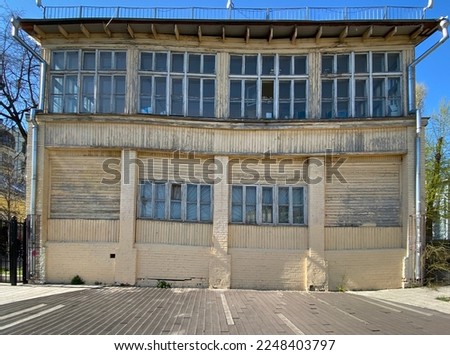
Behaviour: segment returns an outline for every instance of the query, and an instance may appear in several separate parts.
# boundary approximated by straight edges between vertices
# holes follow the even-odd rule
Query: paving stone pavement
[[[437,296],[450,294],[450,288],[444,288],[438,291],[427,289],[390,290],[371,292],[349,292],[345,293],[323,292],[185,289],[168,289],[123,287],[79,288],[50,286],[2,286],[0,288],[0,334],[85,334],[134,335],[151,334],[155,335],[206,334],[228,335],[237,334],[245,335],[254,334],[258,335],[347,334],[450,334],[450,313],[447,302],[435,300]]]

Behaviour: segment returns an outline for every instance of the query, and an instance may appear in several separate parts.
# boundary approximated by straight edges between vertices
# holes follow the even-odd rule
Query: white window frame
[[[404,109],[403,100],[404,94],[403,90],[402,51],[367,51],[365,52],[333,53],[322,53],[321,57],[320,80],[320,118],[325,119],[361,118],[380,117],[397,117],[404,114]],[[340,117],[338,109],[337,82],[340,80],[349,80],[349,114],[345,117]],[[356,82],[360,80],[366,80],[366,116],[361,116],[356,114],[357,110],[356,108],[357,102],[363,102],[357,99],[356,94]],[[325,117],[323,110],[323,105],[324,101],[322,87],[325,81],[333,81],[332,106],[332,113],[331,117]],[[384,91],[383,97],[379,99],[383,101],[383,115],[375,115],[374,100],[375,102],[374,87],[374,81],[377,79],[384,79],[383,87]],[[355,55],[367,54],[367,73],[357,73],[355,69]],[[337,68],[337,56],[349,55],[349,71],[344,73],[338,73]],[[374,55],[383,54],[385,63],[384,71],[378,72],[373,71]],[[334,66],[332,72],[323,73],[322,65],[324,56],[329,56],[334,58]],[[398,55],[399,67],[399,71],[389,71],[388,64],[388,59],[391,54]],[[389,79],[394,79],[399,81],[398,96],[393,97],[388,95],[389,89]],[[396,109],[395,111],[388,105],[393,105],[392,101],[396,101]]]
[[[308,55],[304,54],[236,54],[230,53],[230,65],[228,69],[228,82],[230,93],[229,98],[231,98],[231,82],[240,82],[241,86],[240,111],[240,115],[237,117],[231,115],[231,103],[229,99],[229,117],[233,119],[299,119],[308,118],[309,80]],[[280,117],[280,103],[279,92],[280,82],[285,82],[290,80],[290,117]],[[246,89],[246,82],[256,81],[256,102],[253,104],[257,107],[255,117],[248,117],[246,109],[246,100],[248,100],[248,89]],[[263,84],[270,81],[273,82],[272,113],[263,111],[264,98],[263,97]],[[246,74],[246,57],[256,57],[257,65],[256,74]],[[263,58],[269,56],[274,58],[274,69],[268,74],[263,74]],[[280,73],[280,57],[290,57],[291,72],[287,74]],[[241,57],[242,64],[241,73],[231,73],[231,57]],[[295,82],[302,82],[306,87],[305,98],[295,98]],[[295,59],[300,57],[305,59],[305,74],[295,74]],[[305,107],[304,117],[295,117],[295,103],[304,103]],[[268,97],[266,100],[271,101]]]
[[[127,102],[126,95],[127,68],[128,54],[126,50],[69,50],[58,50],[52,52],[52,60],[50,73],[49,104],[49,112],[54,113],[87,113],[91,114],[102,113],[110,113],[123,114],[127,111],[126,102]],[[101,77],[110,76],[113,82],[119,77],[123,78],[125,82],[125,89],[123,94],[117,94],[114,90],[114,84],[110,95],[110,102],[109,109],[100,112],[100,101],[101,95],[99,82]],[[76,111],[66,110],[66,101],[75,94],[66,94],[66,79],[70,76],[76,76],[77,80],[76,101]],[[55,69],[53,56],[64,53],[64,65],[66,66],[68,62],[68,53],[77,53],[77,68],[72,69],[65,67],[61,69]],[[54,99],[56,96],[53,91],[52,82],[55,77],[63,77],[63,94],[58,96],[62,96],[61,110],[53,110]],[[89,97],[94,99],[91,103],[91,108],[87,110],[84,109],[84,98],[87,97],[84,92],[83,82],[85,77],[93,77],[93,94],[89,93]],[[113,68],[100,69],[100,59],[101,53],[111,53]],[[86,53],[93,53],[95,62],[93,68],[83,69],[83,55]],[[125,68],[114,68],[115,60],[118,53],[125,54]],[[123,109],[119,113],[116,109],[115,99],[120,96],[123,96]]]
[[[213,185],[207,184],[196,184],[183,182],[151,181],[145,180],[140,182],[138,204],[138,219],[149,220],[159,220],[175,222],[207,223],[212,223],[213,217]],[[187,185],[196,186],[197,190],[196,210],[197,218],[195,219],[188,219],[187,212]],[[181,218],[172,218],[172,198],[171,194],[173,185],[181,185]],[[164,218],[156,218],[156,185],[164,185],[165,189],[164,204]],[[202,205],[206,205],[201,200],[201,187],[208,186],[210,190],[210,194],[209,213],[210,219],[206,220],[202,219],[201,210]],[[151,216],[147,216],[143,215],[143,205],[144,201],[143,196],[145,186],[150,184],[151,191],[151,201],[149,202],[151,205]]]
[[[250,185],[235,184],[230,185],[229,214],[229,224],[245,225],[288,226],[307,226],[307,191],[305,186],[293,185]],[[289,188],[289,222],[279,222],[279,188]],[[247,205],[246,200],[247,188],[252,187],[256,188],[256,219],[255,223],[250,223],[246,221],[246,207]],[[303,209],[303,223],[294,223],[294,216],[293,212],[294,208],[293,199],[293,189],[297,188],[302,189],[303,197],[302,205]],[[263,206],[263,188],[268,188],[266,187],[272,188],[272,222],[263,222],[262,208]],[[233,187],[242,187],[242,217],[241,221],[233,221]]]
[[[168,115],[175,116],[179,115],[185,117],[200,117],[215,118],[217,81],[216,79],[217,63],[217,54],[209,53],[179,52],[177,51],[139,51],[139,69],[138,73],[139,79],[139,92],[138,112],[142,114]],[[200,90],[198,99],[199,111],[191,115],[189,104],[190,100],[189,91],[189,80],[196,79],[200,80]],[[166,81],[165,85],[166,91],[165,108],[156,112],[155,78],[164,77]],[[172,103],[172,94],[173,80],[181,80],[181,108],[180,112],[175,112]],[[183,71],[172,71],[172,55],[183,55]],[[199,56],[200,62],[200,72],[189,72],[189,60],[190,56]],[[155,66],[157,54],[166,54],[166,70],[159,72]],[[142,68],[142,54],[153,54],[153,64],[151,69],[146,69]],[[205,73],[205,56],[214,56],[214,73]],[[150,94],[143,93],[141,87],[142,83],[141,79],[146,77],[152,79],[151,90]],[[206,96],[209,94],[204,89],[206,81],[213,81],[214,87],[212,96]],[[213,102],[213,109],[211,115],[206,115],[205,108],[205,102]],[[150,107],[141,105],[141,96],[147,96],[150,100]]]

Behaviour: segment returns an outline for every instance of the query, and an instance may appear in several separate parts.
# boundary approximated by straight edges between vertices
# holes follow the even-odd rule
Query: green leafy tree
[[[426,242],[429,243],[433,240],[433,229],[438,225],[441,220],[448,217],[448,201],[447,201],[450,173],[449,167],[450,159],[450,101],[443,99],[440,104],[438,112],[432,115],[429,124],[427,128],[425,153],[426,165],[426,174],[425,178],[426,182],[426,234]]]

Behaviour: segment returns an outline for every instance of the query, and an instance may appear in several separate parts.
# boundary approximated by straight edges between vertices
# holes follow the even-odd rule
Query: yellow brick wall
[[[325,252],[325,256],[328,263],[329,290],[354,290],[363,289],[367,290],[374,289],[398,288],[402,287],[402,276],[403,258],[405,255],[405,249],[381,249],[377,250],[361,250],[329,251]]]
[[[111,284],[114,282],[115,266],[115,259],[110,258],[110,254],[115,254],[117,251],[117,243],[65,243],[47,242],[45,250],[46,256],[46,282],[51,283],[69,283],[74,276],[78,275],[88,284],[95,284],[96,282],[106,284]]]
[[[172,287],[208,287],[210,252],[210,247],[179,246],[171,245],[161,245],[154,244],[150,245],[137,245],[137,285],[144,286],[155,286],[158,280],[164,280],[170,283]]]
[[[231,288],[235,288],[285,290],[305,290],[306,274],[306,252],[293,252],[273,250],[249,249],[240,249],[230,248],[231,260]]]

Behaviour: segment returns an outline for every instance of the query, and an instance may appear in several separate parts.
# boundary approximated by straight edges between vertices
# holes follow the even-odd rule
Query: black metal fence
[[[11,221],[0,220],[0,282],[9,283],[16,286],[18,282],[27,283],[29,278],[29,258],[28,256],[30,251],[27,245],[29,238],[29,225],[28,220],[19,223],[15,217],[10,220]]]

